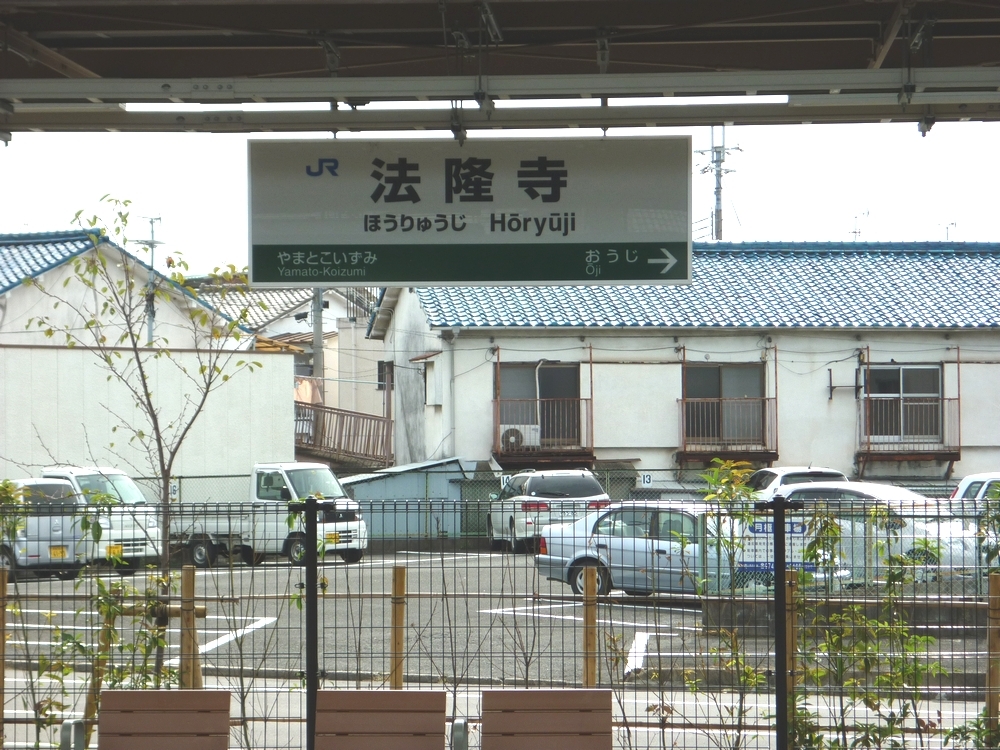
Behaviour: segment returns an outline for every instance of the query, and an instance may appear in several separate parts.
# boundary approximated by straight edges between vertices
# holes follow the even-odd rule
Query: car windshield
[[[109,496],[115,501],[125,504],[143,504],[147,502],[141,490],[131,478],[122,474],[95,474],[78,476],[77,480],[84,495],[102,495]]]
[[[24,497],[27,502],[35,504],[49,504],[72,505],[76,500],[71,487],[61,483],[41,483],[23,486]]]
[[[541,476],[531,478],[529,482],[529,496],[558,497],[590,497],[603,494],[604,492],[600,484],[595,478],[588,476]]]
[[[304,498],[318,494],[325,498],[331,499],[347,497],[347,495],[333,473],[326,468],[315,468],[311,469],[295,469],[287,472],[296,498]]]

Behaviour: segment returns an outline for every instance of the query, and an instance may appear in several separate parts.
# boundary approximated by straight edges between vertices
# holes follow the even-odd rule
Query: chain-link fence
[[[613,694],[617,747],[764,748],[774,744],[775,686],[783,678],[792,694],[791,747],[995,747],[1000,678],[1000,621],[999,587],[990,598],[988,571],[997,547],[989,503],[980,508],[814,492],[786,519],[788,609],[776,613],[773,516],[748,504],[708,503],[681,488],[637,488],[634,476],[610,497],[627,502],[579,508],[578,518],[544,516],[544,498],[514,507],[490,498],[500,487],[495,478],[449,480],[422,496],[334,502],[318,512],[315,537],[309,537],[304,514],[277,495],[272,502],[250,501],[248,477],[181,478],[178,500],[166,511],[154,502],[128,507],[10,501],[0,511],[3,565],[7,568],[3,713],[6,746],[53,746],[62,720],[81,719],[93,729],[102,689],[199,687],[231,691],[231,748],[305,748],[307,604],[316,593],[318,677],[321,689],[391,688],[446,691],[448,718],[468,717],[473,747],[478,747],[481,692],[488,688],[580,687],[592,679]],[[536,528],[527,538],[485,534],[509,513],[516,514],[515,529]],[[787,625],[787,660],[777,663],[776,616]],[[320,558],[315,592],[306,588],[309,546]],[[171,560],[168,571],[132,551],[151,547]],[[587,569],[595,569],[596,603],[585,602]],[[584,649],[587,628],[598,635],[594,653]],[[184,564],[196,567],[186,584],[180,578]],[[423,487],[437,487],[439,477],[425,476]]]

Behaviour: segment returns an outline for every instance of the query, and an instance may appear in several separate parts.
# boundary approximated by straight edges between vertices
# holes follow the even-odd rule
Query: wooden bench
[[[528,690],[485,690],[482,696],[482,750],[530,750],[537,747],[546,750],[611,750],[613,742],[612,725],[612,695],[610,690],[578,689]]]
[[[446,719],[446,693],[442,691],[396,690],[328,690],[317,693],[316,750],[443,750],[445,743]]]
[[[230,692],[216,690],[109,690],[101,692],[101,707],[98,720],[98,747],[102,750],[215,750],[228,750],[229,744]]]

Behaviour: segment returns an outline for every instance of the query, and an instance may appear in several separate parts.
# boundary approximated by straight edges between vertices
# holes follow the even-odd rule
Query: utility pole
[[[701,174],[714,172],[715,178],[715,206],[712,216],[712,239],[718,241],[723,239],[722,226],[723,222],[722,205],[722,176],[734,170],[723,168],[726,156],[731,151],[742,151],[739,147],[727,149],[725,145],[725,125],[720,128],[721,133],[720,144],[716,144],[715,126],[711,127],[711,147],[709,151],[701,150],[696,153],[710,155],[710,164],[701,169]]]
[[[155,311],[155,292],[156,286],[154,277],[155,271],[155,248],[160,242],[155,241],[155,223],[161,221],[161,217],[143,217],[148,219],[150,226],[150,239],[139,243],[147,247],[150,254],[148,279],[145,296],[146,302],[147,334],[147,345],[152,345],[154,333]]]
[[[317,381],[322,401],[325,406],[325,379],[324,346],[323,320],[324,298],[324,290],[320,288],[314,288],[312,306],[313,341],[312,345],[313,351],[313,376]]]

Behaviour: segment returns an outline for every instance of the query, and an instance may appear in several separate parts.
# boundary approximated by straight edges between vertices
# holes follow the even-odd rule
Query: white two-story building
[[[612,462],[644,471],[702,468],[715,457],[746,460],[759,465],[817,464],[840,468],[855,476],[941,479],[1000,468],[1000,298],[988,281],[1000,277],[1000,243],[719,243],[694,246],[692,284],[679,286],[636,286],[386,289],[368,334],[384,342],[386,359],[393,371],[396,461],[402,463],[454,456],[496,463],[505,469]]]

